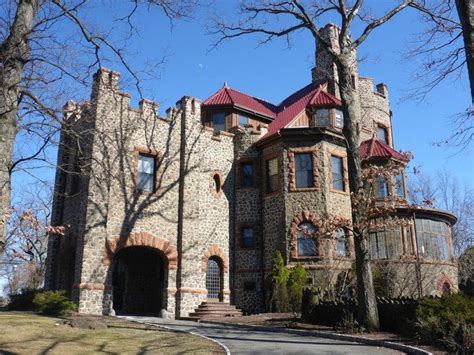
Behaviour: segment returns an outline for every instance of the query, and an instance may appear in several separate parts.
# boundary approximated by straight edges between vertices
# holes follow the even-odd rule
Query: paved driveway
[[[160,318],[133,316],[124,316],[126,319],[168,327],[175,330],[190,331],[203,335],[218,341],[227,346],[232,354],[401,354],[403,353],[391,349],[376,347],[345,341],[327,339],[314,336],[287,334],[283,332],[271,332],[252,329],[244,329],[230,325],[220,325],[199,323],[188,321],[183,321],[165,320]]]

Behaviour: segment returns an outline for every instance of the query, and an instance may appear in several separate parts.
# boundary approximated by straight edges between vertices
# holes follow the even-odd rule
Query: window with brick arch
[[[317,256],[316,230],[316,227],[312,223],[308,222],[303,222],[298,226],[297,239],[297,255],[301,257],[310,256]]]

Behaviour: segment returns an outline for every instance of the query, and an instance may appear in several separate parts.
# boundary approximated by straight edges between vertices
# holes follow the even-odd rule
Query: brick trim
[[[202,258],[202,266],[201,268],[202,272],[207,272],[207,263],[209,258],[214,257],[218,257],[221,261],[224,273],[227,273],[229,268],[229,262],[228,258],[223,250],[220,246],[216,244],[213,244],[208,247],[208,249],[204,251]]]
[[[184,287],[177,289],[177,293],[181,293],[198,294],[207,295],[208,293],[207,289],[193,288],[189,288]]]
[[[161,252],[164,256],[166,262],[164,266],[171,270],[176,270],[177,268],[178,254],[176,246],[173,245],[167,240],[156,237],[151,234],[144,232],[139,232],[137,233],[132,233],[127,236],[119,236],[106,240],[105,245],[105,251],[103,259],[103,262],[106,266],[111,264],[115,255],[123,248],[134,246],[143,246],[152,248]]]
[[[345,195],[349,195],[350,192],[349,187],[348,162],[347,164],[347,153],[342,151],[329,148],[327,149],[328,169],[327,175],[329,178],[329,191],[333,193],[337,193]],[[332,156],[338,157],[342,159],[343,167],[344,191],[339,190],[335,190],[333,186],[332,169]]]
[[[308,222],[312,224],[318,229],[319,224],[319,220],[316,215],[308,211],[304,211],[294,217],[290,225],[290,239],[291,259],[298,260],[318,260],[324,258],[324,246],[319,237],[315,238],[316,248],[316,255],[312,256],[298,256],[298,249],[297,236],[299,229],[299,225],[303,223]]]
[[[442,294],[443,292],[443,287],[446,282],[449,285],[450,289],[451,292],[455,291],[454,285],[450,278],[444,273],[442,273],[442,274],[438,279],[436,285],[437,285],[436,287],[439,293]]]
[[[313,146],[314,147],[294,147],[288,149],[288,157],[289,165],[288,170],[289,180],[288,189],[290,192],[294,192],[315,191],[319,189],[318,180],[318,169],[317,148]],[[296,177],[295,154],[300,153],[311,153],[312,157],[312,167],[313,183],[313,187],[305,188],[298,188],[296,185]]]

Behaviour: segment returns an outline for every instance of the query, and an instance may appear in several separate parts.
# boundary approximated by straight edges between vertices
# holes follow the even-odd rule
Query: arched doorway
[[[207,259],[206,282],[206,288],[208,292],[207,297],[209,300],[218,301],[223,301],[223,280],[222,263],[220,259],[214,256]]]
[[[135,246],[122,249],[114,256],[114,266],[112,278],[113,288],[113,307],[116,312],[121,313],[146,314],[159,313],[163,306],[163,296],[165,273],[163,258],[157,251],[146,247]]]

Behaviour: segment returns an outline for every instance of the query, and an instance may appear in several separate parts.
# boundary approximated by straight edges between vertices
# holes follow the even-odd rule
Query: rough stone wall
[[[71,211],[64,203],[63,210],[63,222],[76,226],[77,244],[73,299],[79,303],[79,311],[94,314],[109,313],[112,308],[112,282],[113,260],[108,260],[106,246],[109,241],[119,239],[119,243],[127,244],[131,235],[150,235],[166,243],[148,245],[156,248],[169,263],[165,283],[164,307],[169,313],[184,316],[197,307],[207,294],[205,282],[206,272],[203,259],[214,255],[222,260],[224,301],[229,299],[228,261],[230,236],[233,232],[231,226],[231,203],[234,190],[232,169],[233,153],[232,134],[215,136],[200,124],[200,101],[185,96],[164,119],[156,115],[156,103],[146,100],[142,101],[138,110],[129,108],[130,96],[118,91],[119,73],[102,70],[95,76],[91,105],[91,116],[95,118],[94,140],[87,172],[87,190],[83,204],[71,200]],[[157,167],[156,178],[157,184],[156,193],[138,193],[135,187],[138,151],[156,155]],[[182,249],[179,273],[171,264],[170,247],[176,248],[179,244]],[[212,178],[217,172],[223,185],[219,193],[213,191]],[[178,239],[179,211],[182,205],[181,235]],[[78,223],[77,216],[82,216],[84,223]],[[181,154],[185,159],[180,165]],[[179,194],[181,186],[184,194]]]
[[[363,141],[371,138],[376,131],[378,124],[387,130],[389,144],[393,146],[393,141],[391,125],[391,113],[389,105],[388,90],[385,85],[381,83],[374,87],[374,82],[372,78],[363,77],[359,77],[359,84],[358,88],[360,99],[362,112],[361,135],[361,141]]]
[[[287,252],[287,263],[291,267],[298,263],[303,264],[314,286],[325,287],[329,284],[335,283],[339,272],[348,270],[351,266],[354,257],[352,240],[349,236],[347,247],[350,252],[347,258],[340,258],[336,256],[334,235],[322,236],[318,238],[318,245],[319,255],[315,257],[300,257],[292,250],[295,246],[294,234],[291,230],[304,221],[316,221],[325,219],[327,215],[344,217],[350,219],[351,215],[350,197],[348,192],[332,191],[330,187],[331,172],[330,161],[331,152],[342,156],[346,155],[345,148],[320,138],[305,141],[285,141],[284,149],[285,187],[284,192],[285,214],[285,236]],[[314,172],[316,176],[316,188],[309,191],[291,191],[290,186],[292,163],[289,158],[291,150],[303,148],[316,153],[316,168]]]
[[[234,131],[235,137],[234,141],[235,173],[236,184],[235,193],[235,234],[233,248],[233,266],[232,270],[233,278],[233,297],[236,305],[246,313],[257,313],[263,311],[263,304],[262,253],[263,234],[262,236],[261,181],[262,173],[259,158],[259,152],[254,144],[261,137],[261,132],[255,130],[251,127],[242,127]],[[252,163],[253,171],[253,185],[249,187],[242,187],[240,183],[240,166],[242,162]],[[255,234],[255,246],[248,248],[241,247],[241,227],[253,227]]]

